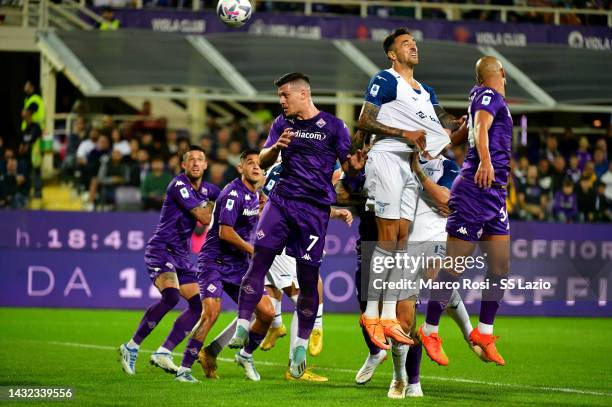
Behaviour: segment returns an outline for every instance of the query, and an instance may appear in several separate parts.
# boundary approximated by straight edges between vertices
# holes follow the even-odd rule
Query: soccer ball
[[[217,6],[216,11],[218,16],[223,23],[230,27],[235,28],[243,26],[248,21],[251,16],[252,10],[251,4],[249,0],[219,0]]]

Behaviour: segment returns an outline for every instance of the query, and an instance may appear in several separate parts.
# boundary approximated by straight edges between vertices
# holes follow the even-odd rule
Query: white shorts
[[[418,196],[417,182],[411,170],[410,163],[411,152],[397,152],[375,151],[369,153],[365,169],[366,177],[365,186],[368,196],[366,204],[366,210],[375,212],[376,217],[386,219],[397,220],[402,219],[413,220]]]
[[[272,286],[281,290],[294,284],[296,288],[300,288],[297,280],[296,265],[296,259],[286,254],[285,248],[281,254],[276,256],[265,278],[265,286]]]

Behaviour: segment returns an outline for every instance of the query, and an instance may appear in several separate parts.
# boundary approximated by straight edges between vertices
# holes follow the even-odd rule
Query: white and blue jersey
[[[419,185],[419,197],[417,205],[411,233],[408,240],[415,242],[421,242],[434,240],[441,241],[446,241],[445,230],[447,218],[439,214],[438,210],[435,204],[424,189],[422,185]],[[444,157],[440,157],[427,161],[420,160],[421,169],[431,181],[450,190],[453,182],[460,172],[459,168],[455,162]]]
[[[278,163],[271,168],[268,172],[265,183],[261,190],[268,197],[270,193],[279,180],[282,170],[282,163]]]
[[[423,129],[426,133],[426,150],[434,157],[441,153],[444,147],[450,143],[450,138],[443,128],[434,109],[434,104],[439,104],[436,93],[431,87],[417,82],[421,90],[415,89],[394,70],[390,68],[379,72],[371,79],[365,94],[365,101],[374,104],[380,108],[377,118],[377,121],[387,126],[411,131]],[[383,135],[377,135],[377,139],[371,151],[407,152],[412,152],[412,147],[407,142],[396,137],[387,137]]]

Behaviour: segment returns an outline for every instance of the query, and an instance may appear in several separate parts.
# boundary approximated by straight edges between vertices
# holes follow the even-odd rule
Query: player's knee
[[[162,302],[164,302],[168,307],[173,308],[177,305],[180,300],[180,293],[178,289],[172,287],[168,287],[161,291],[162,298]]]
[[[205,321],[210,324],[214,324],[216,321],[220,313],[220,301],[206,301],[203,311],[203,316]]]
[[[275,311],[274,307],[270,304],[267,305],[262,307],[261,307],[259,311],[257,316],[260,320],[266,324],[270,323],[274,320],[275,316]]]

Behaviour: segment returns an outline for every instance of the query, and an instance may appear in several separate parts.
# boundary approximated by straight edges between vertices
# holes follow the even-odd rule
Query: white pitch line
[[[432,380],[464,383],[493,386],[498,387],[505,387],[528,390],[537,391],[555,392],[575,394],[590,395],[612,397],[612,393],[577,389],[527,385],[504,383],[483,381],[470,379],[433,376],[421,376],[422,378]],[[69,342],[49,341],[27,341],[37,343],[92,349],[110,351],[116,351],[118,347],[100,345]],[[317,366],[318,369],[344,373],[354,373],[356,370]],[[269,366],[286,367],[286,365],[281,363],[268,362],[264,361],[257,361],[257,364],[262,365]],[[219,361],[233,363],[234,359],[222,358],[218,358]],[[154,351],[146,350],[139,351],[151,355]],[[176,356],[182,356],[182,353],[172,352]]]

